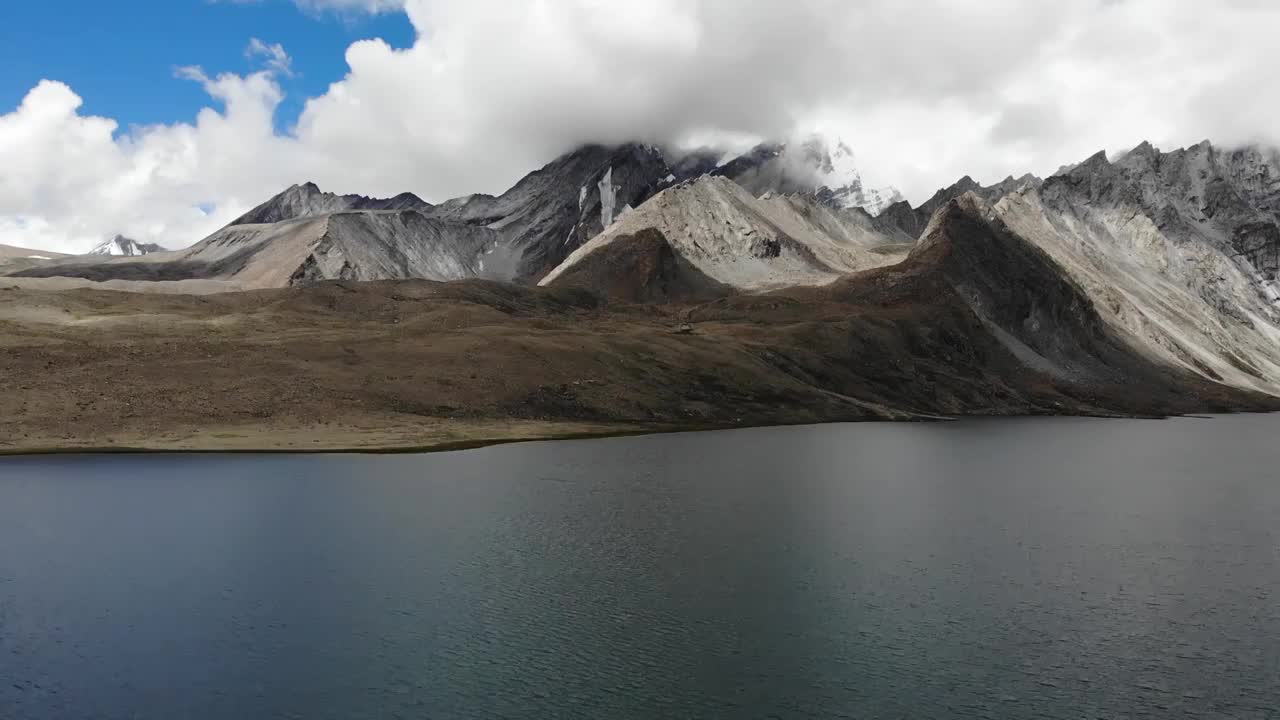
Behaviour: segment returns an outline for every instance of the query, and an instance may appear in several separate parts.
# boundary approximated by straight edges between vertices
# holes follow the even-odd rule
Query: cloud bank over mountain
[[[1189,0],[1092,0],[1074,3],[924,1],[905,7],[889,0],[853,4],[837,0],[652,0],[648,2],[457,0],[298,0],[308,10],[406,12],[418,34],[412,47],[398,50],[377,39],[356,42],[345,51],[349,72],[318,97],[309,98],[295,126],[284,134],[274,130],[273,116],[283,97],[280,76],[294,70],[286,50],[267,37],[238,38],[263,69],[247,75],[218,73],[218,68],[179,68],[178,77],[203,84],[211,103],[188,123],[123,128],[111,119],[83,115],[77,90],[49,77],[0,118],[0,243],[82,252],[117,234],[175,247],[188,245],[291,183],[313,180],[326,190],[386,196],[409,190],[432,202],[467,193],[500,191],[529,169],[580,143],[637,140],[671,145],[727,138],[783,138],[814,130],[845,139],[870,185],[894,184],[916,203],[966,173],[986,183],[1028,171],[1044,175],[1099,149],[1119,150],[1147,139],[1166,147],[1211,138],[1219,144],[1258,141],[1280,144],[1280,96],[1267,91],[1270,68],[1280,65],[1280,6],[1261,0],[1226,0],[1210,9]]]

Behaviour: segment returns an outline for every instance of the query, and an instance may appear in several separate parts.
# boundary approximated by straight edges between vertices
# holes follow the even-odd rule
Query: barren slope
[[[0,244],[0,275],[15,272],[32,267],[37,267],[68,256],[64,254],[21,247]]]
[[[178,281],[205,280],[222,281],[243,288],[273,288],[330,279],[380,280],[414,278],[444,280],[478,277],[511,278],[515,262],[497,233],[485,228],[439,220],[415,211],[354,211],[307,217],[270,224],[229,226],[185,250],[90,262],[73,259],[16,273],[20,277],[77,277],[99,281]]]
[[[756,290],[830,282],[845,273],[888,264],[904,256],[906,249],[856,221],[856,211],[834,212],[807,198],[767,196],[759,200],[733,181],[720,177],[705,176],[662,191],[643,205],[624,216],[570,256],[542,282],[550,285],[567,269],[622,237],[631,236],[648,229],[658,230],[681,257],[715,281],[741,289]]]
[[[1004,221],[1055,258],[1084,288],[1108,323],[1135,338],[1135,344],[1145,355],[1232,385],[1274,393],[1280,391],[1280,317],[1264,257],[1255,262],[1232,245],[1241,227],[1276,227],[1265,197],[1243,200],[1244,189],[1230,189],[1228,178],[1233,161],[1217,159],[1208,144],[1162,156],[1145,144],[1115,165],[1099,154],[1062,175],[1050,178],[1039,192],[1030,189],[1006,196],[995,208]],[[1216,208],[1199,194],[1219,195]]]

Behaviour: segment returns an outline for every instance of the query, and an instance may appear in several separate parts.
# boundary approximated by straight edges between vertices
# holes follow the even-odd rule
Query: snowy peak
[[[809,165],[817,170],[814,184],[817,188],[816,197],[834,207],[847,208],[859,207],[876,216],[890,205],[903,199],[901,194],[895,187],[867,188],[862,181],[852,149],[842,141],[837,141],[833,150],[829,149],[826,141],[820,137],[811,137],[801,145],[802,156]]]
[[[148,243],[141,243],[118,234],[115,238],[99,245],[89,252],[88,255],[108,256],[131,257],[141,256],[157,252],[164,252],[164,248],[156,244]]]

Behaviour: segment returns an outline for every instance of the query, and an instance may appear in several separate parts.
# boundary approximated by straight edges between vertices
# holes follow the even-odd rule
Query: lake
[[[740,717],[745,718],[1275,718],[1280,705],[1280,415],[1161,421],[1038,419],[803,427],[512,445],[441,454],[370,456],[73,456],[0,459],[0,718],[576,718]]]

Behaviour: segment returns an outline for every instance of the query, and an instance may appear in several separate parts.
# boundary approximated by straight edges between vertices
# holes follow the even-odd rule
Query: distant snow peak
[[[105,256],[120,256],[127,257],[140,256],[163,250],[158,245],[139,243],[134,240],[118,234],[116,237],[95,247],[89,254]]]
[[[691,179],[706,173],[731,178],[757,197],[768,191],[783,195],[799,194],[808,195],[831,207],[839,209],[862,208],[874,215],[904,198],[895,187],[866,188],[858,170],[856,157],[851,145],[840,139],[831,140],[819,133],[794,137],[786,142],[762,142],[746,150],[739,147],[713,146],[689,152],[672,167],[678,180]]]
[[[895,187],[865,188],[852,148],[843,140],[838,138],[832,141],[821,135],[813,134],[787,145],[783,152],[792,158],[792,165],[798,164],[814,173],[811,182],[818,197],[828,204],[847,209],[859,207],[876,216],[890,205],[904,198]]]

